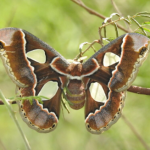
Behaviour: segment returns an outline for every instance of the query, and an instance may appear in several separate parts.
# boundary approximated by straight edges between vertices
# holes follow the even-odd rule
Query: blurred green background
[[[46,42],[68,59],[73,59],[78,53],[79,44],[86,42],[91,42],[94,40],[99,38],[98,31],[98,27],[102,24],[103,20],[95,16],[91,15],[82,8],[69,0],[64,0],[60,1],[54,0],[12,0],[14,1],[6,0],[1,0],[0,5],[0,28],[11,27],[15,27],[24,29],[30,32]],[[100,135],[93,135],[87,131],[86,131],[84,123],[84,109],[79,110],[77,111],[70,109],[70,114],[67,113],[65,108],[61,114],[59,124],[56,130],[50,133],[45,134],[39,133],[29,128],[22,120],[18,112],[18,105],[13,105],[14,110],[16,110],[16,114],[19,122],[33,150],[88,150],[127,150],[143,150],[145,149],[129,127],[122,118],[107,131]],[[148,96],[134,94],[128,92],[123,113],[138,132],[139,134],[150,147],[150,97]],[[19,132],[9,114],[5,106],[0,105],[0,150],[25,150],[25,147]],[[124,16],[128,15],[132,15],[138,12],[145,11],[149,11],[150,7],[150,0],[116,0],[115,2],[118,7]],[[108,17],[111,13],[115,12],[110,0],[91,0],[93,1],[84,0],[83,2],[89,7]],[[8,77],[1,61],[0,66],[0,88],[7,98],[15,95],[15,86]],[[150,69],[149,65],[150,63],[150,55],[142,66],[134,84],[145,87],[150,87],[150,81],[149,77]],[[108,34],[109,37],[116,37],[111,27]],[[148,21],[147,17],[142,19],[138,21]],[[97,51],[101,47],[96,44]],[[92,50],[88,55],[93,55]],[[47,92],[51,91],[47,88]],[[120,35],[123,33],[121,30]]]

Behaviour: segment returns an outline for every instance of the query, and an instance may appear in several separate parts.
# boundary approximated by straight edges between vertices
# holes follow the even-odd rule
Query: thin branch
[[[7,101],[11,104],[16,104],[16,101]],[[0,101],[0,105],[4,105],[3,101]]]
[[[137,86],[130,86],[130,88],[126,91],[138,94],[150,95],[150,88],[146,88]],[[11,104],[16,104],[16,101],[7,101]],[[4,105],[3,101],[0,100],[0,105]],[[89,47],[83,52],[84,54],[85,52]],[[80,56],[75,56],[78,57]],[[92,44],[93,46],[93,43]]]
[[[114,8],[119,15],[123,17],[122,13],[120,11],[114,1],[115,0],[111,0],[111,2]],[[125,21],[124,21],[128,31],[132,32],[132,30],[128,23]]]
[[[145,88],[136,86],[132,86],[126,91],[132,92],[138,94],[150,95],[150,88]]]
[[[9,112],[17,127],[22,137],[25,144],[27,150],[31,150],[31,148],[22,130],[18,122],[14,111],[10,104],[4,96],[2,92],[0,90],[0,97],[7,108]]]
[[[0,146],[2,149],[3,150],[7,150],[5,146],[4,145],[0,139]]]
[[[106,17],[102,15],[88,7],[80,0],[70,0],[83,8],[91,14],[96,16],[104,20],[106,19]],[[119,29],[123,30],[123,31],[128,33],[129,31],[124,28],[121,26],[117,24],[116,24]],[[108,22],[110,22],[109,20]]]
[[[111,2],[113,6],[117,13],[121,16],[124,16],[122,14],[113,0],[111,0]]]
[[[82,58],[82,56],[86,51],[87,53],[87,49],[88,50],[96,43],[101,43],[100,40],[95,40],[91,43],[90,44],[82,53],[82,50],[80,48],[80,52],[74,59],[74,60],[78,60],[81,56]],[[86,42],[86,44],[87,44],[87,43]],[[95,52],[96,52],[96,51],[95,50]]]
[[[137,26],[141,29],[145,36],[147,36],[147,34],[141,25],[133,18],[130,19],[135,22]]]
[[[123,114],[122,117],[122,118],[124,121],[129,127],[135,135],[139,140],[143,146],[144,146],[146,150],[150,150],[150,148],[144,140],[140,135],[135,129],[133,126],[127,119]]]

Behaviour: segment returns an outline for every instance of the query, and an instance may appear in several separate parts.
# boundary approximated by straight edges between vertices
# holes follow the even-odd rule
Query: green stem
[[[15,113],[11,106],[8,102],[7,99],[6,99],[0,89],[0,96],[3,102],[7,108],[11,116],[19,130],[24,142],[26,146],[26,148],[27,150],[31,150],[31,148],[22,130],[19,124],[15,115]]]

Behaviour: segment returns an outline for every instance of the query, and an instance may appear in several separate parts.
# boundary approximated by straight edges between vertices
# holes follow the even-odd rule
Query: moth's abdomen
[[[85,93],[84,86],[81,80],[77,80],[73,79],[75,80],[70,80],[70,81],[67,87],[66,96],[69,104],[71,108],[75,109],[79,109],[83,107],[85,102]]]

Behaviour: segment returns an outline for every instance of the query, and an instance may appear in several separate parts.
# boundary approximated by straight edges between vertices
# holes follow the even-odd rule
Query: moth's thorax
[[[72,76],[81,76],[82,75],[82,71],[83,67],[81,63],[71,63],[66,70],[67,74],[70,74]]]
[[[69,73],[68,79],[67,90],[66,94],[68,101],[69,99],[69,104],[71,108],[75,109],[79,109],[83,107],[85,102],[85,94],[84,85],[81,78],[82,72],[82,68],[83,68],[82,64],[77,62],[72,62],[74,63],[71,63],[68,67],[66,71],[68,75]]]

